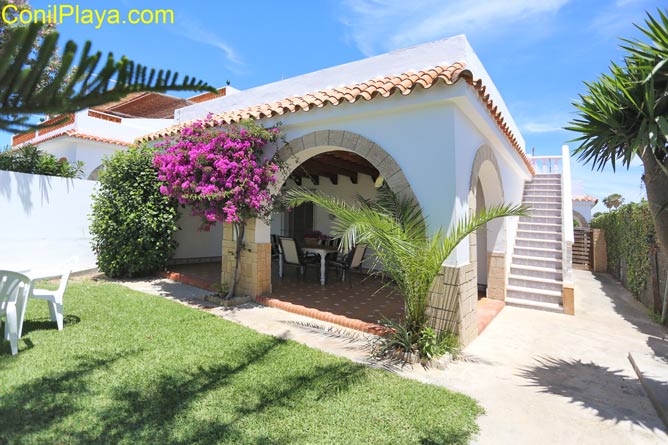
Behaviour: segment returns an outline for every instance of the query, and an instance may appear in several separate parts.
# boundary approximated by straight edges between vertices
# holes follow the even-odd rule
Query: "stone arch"
[[[579,227],[583,228],[587,228],[590,226],[589,225],[586,219],[582,214],[577,211],[573,210],[573,218],[579,223]]]
[[[318,154],[333,150],[345,150],[355,153],[368,160],[378,171],[390,188],[397,194],[414,199],[417,203],[417,198],[401,168],[390,154],[377,144],[365,137],[356,133],[340,130],[322,130],[309,133],[291,140],[277,151],[279,159],[288,165],[287,172],[282,180],[277,181],[278,188],[294,169],[304,161]]]
[[[486,293],[489,298],[505,299],[506,264],[505,255],[506,225],[504,220],[494,220],[469,237],[469,254],[475,276],[476,283],[486,287]],[[495,155],[490,147],[482,144],[477,150],[472,164],[469,185],[469,214],[476,214],[478,203],[482,203],[486,206],[502,204],[504,200],[504,192],[500,169]]]
[[[99,180],[99,178],[100,174],[104,167],[102,164],[98,166],[89,174],[89,175],[87,179],[90,180]]]

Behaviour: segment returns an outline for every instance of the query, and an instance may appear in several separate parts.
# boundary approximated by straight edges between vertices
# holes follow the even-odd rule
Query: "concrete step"
[[[534,176],[534,180],[537,179],[548,179],[561,178],[561,173],[543,173],[539,172]]]
[[[553,202],[540,202],[528,200],[523,200],[522,204],[528,207],[533,210],[537,211],[541,210],[542,211],[547,211],[558,212],[561,217],[561,201],[557,203]]]
[[[520,223],[537,224],[552,224],[557,225],[561,228],[562,219],[560,213],[556,216],[540,215],[536,215],[537,211],[535,210],[531,212],[531,216],[524,216],[520,217]],[[543,213],[548,213],[547,211]]]
[[[561,183],[553,182],[555,183],[545,182],[526,182],[525,185],[525,190],[531,189],[552,190],[561,191]]]
[[[546,203],[556,203],[561,205],[562,200],[561,195],[545,195],[531,194],[533,195],[524,194],[523,198],[523,202]]]
[[[563,313],[563,306],[558,303],[551,303],[528,300],[520,298],[510,297],[506,297],[505,301],[506,305],[511,306],[520,307],[530,309],[547,311],[548,312]]]
[[[511,267],[518,266],[529,266],[541,268],[553,269],[561,271],[563,262],[561,258],[553,258],[539,257],[528,255],[517,255],[513,254],[512,260]]]
[[[511,275],[522,277],[532,277],[558,281],[563,281],[563,272],[560,264],[558,269],[555,267],[540,267],[533,265],[521,265],[513,263],[511,266],[510,271]]]
[[[528,238],[516,237],[515,247],[521,247],[519,248],[529,247],[549,249],[556,250],[562,250],[562,244],[561,240],[538,239],[532,238]]]
[[[561,241],[562,237],[562,234],[557,232],[551,232],[532,230],[527,230],[519,229],[517,232],[517,237],[524,239],[539,240]]]
[[[562,226],[561,221],[557,222],[550,223],[534,222],[529,222],[520,220],[519,225],[518,224],[520,230],[533,230],[545,232],[549,232],[562,233]]]
[[[546,303],[558,304],[562,304],[562,296],[561,291],[544,290],[532,288],[528,288],[521,286],[509,285],[507,287],[507,297]]]
[[[552,259],[561,261],[562,257],[562,250],[560,249],[543,247],[521,246],[516,245],[514,249],[514,255],[524,256],[529,257],[535,257],[543,259]]]
[[[551,179],[534,179],[534,180],[526,182],[525,185],[530,185],[551,186],[555,186],[562,187],[561,180]]]
[[[544,291],[550,291],[559,293],[561,295],[563,284],[562,280],[558,280],[536,277],[522,276],[509,274],[508,279],[508,284],[517,287],[521,287],[529,289]]]
[[[525,196],[529,195],[536,196],[555,196],[560,198],[561,196],[561,190],[555,190],[536,188],[531,188],[529,189],[525,188],[524,194]]]

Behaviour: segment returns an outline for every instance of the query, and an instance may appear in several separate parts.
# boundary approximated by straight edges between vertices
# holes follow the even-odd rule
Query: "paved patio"
[[[407,377],[459,391],[476,398],[487,411],[479,420],[481,432],[476,442],[482,444],[668,444],[668,438],[654,409],[644,392],[627,358],[629,352],[655,356],[662,360],[668,358],[668,334],[666,329],[651,322],[644,307],[634,301],[631,295],[607,275],[597,275],[584,271],[575,271],[576,313],[575,317],[511,307],[503,309],[481,336],[465,349],[463,358],[451,364],[444,370],[389,366],[368,358],[367,335],[325,322],[267,307],[251,304],[227,310],[194,300],[207,292],[167,280],[135,281],[124,284],[139,290],[172,298],[264,333],[296,341],[371,366],[380,366]],[[663,388],[668,388],[668,372],[655,377]]]
[[[383,318],[398,320],[402,318],[404,310],[403,301],[401,297],[392,286],[388,286],[378,278],[360,274],[352,274],[352,286],[339,280],[334,270],[328,270],[328,281],[324,286],[319,283],[319,270],[313,267],[309,268],[305,277],[300,277],[294,267],[287,268],[283,279],[278,276],[276,263],[273,263],[272,286],[273,290],[269,297],[323,311],[338,314],[372,323],[376,323]],[[169,270],[212,284],[220,281],[220,270],[221,266],[219,262],[171,266]]]

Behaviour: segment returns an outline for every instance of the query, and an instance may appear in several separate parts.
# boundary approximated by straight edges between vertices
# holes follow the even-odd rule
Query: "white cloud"
[[[350,28],[350,36],[358,48],[367,56],[382,50],[389,50],[463,33],[480,35],[493,30],[523,22],[527,22],[538,17],[556,12],[570,0],[481,0],[474,2],[460,2],[436,0],[342,0],[346,11],[342,22]]]
[[[178,34],[194,42],[205,44],[218,49],[224,54],[226,59],[231,63],[238,66],[243,64],[241,59],[234,49],[214,32],[206,28],[206,26],[198,20],[192,17],[183,14],[179,14],[178,18],[175,22],[175,26],[168,29],[172,29]]]
[[[536,121],[532,122],[528,122],[521,124],[522,132],[531,134],[542,133],[548,133],[555,132],[564,130],[563,129],[560,122],[558,125],[556,122],[538,122]]]

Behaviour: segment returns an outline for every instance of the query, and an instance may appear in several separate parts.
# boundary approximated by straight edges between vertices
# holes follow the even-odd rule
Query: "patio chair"
[[[48,303],[51,321],[55,321],[57,325],[57,328],[60,332],[63,328],[63,297],[69,278],[71,271],[70,266],[66,266],[63,272],[58,289],[54,291],[43,289],[34,289],[30,295],[30,298],[46,300]]]
[[[280,244],[278,239],[278,235],[272,234],[271,236],[270,234],[271,248],[271,257],[272,259],[279,258],[281,254],[280,249]]]
[[[307,265],[319,263],[320,259],[318,255],[308,254],[310,255],[305,255],[298,246],[294,238],[286,237],[279,237],[279,244],[283,257],[284,265],[291,265],[299,267],[299,272],[301,276],[305,276]]]
[[[0,319],[4,314],[5,320],[5,324],[4,339],[9,340],[12,355],[16,355],[18,351],[18,343],[20,327],[19,324],[20,313],[26,303],[31,290],[32,284],[31,279],[24,275],[13,271],[0,270]]]
[[[347,274],[348,280],[350,287],[352,287],[352,270],[361,270],[361,266],[368,246],[360,244],[355,246],[355,248],[350,250],[343,260],[329,260],[328,264],[336,267],[337,271],[341,271],[342,275],[341,281],[344,282]]]

